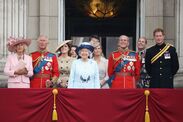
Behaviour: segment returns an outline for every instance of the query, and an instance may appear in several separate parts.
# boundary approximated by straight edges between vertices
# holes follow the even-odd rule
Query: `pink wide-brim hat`
[[[8,38],[7,47],[10,52],[15,52],[16,51],[15,48],[16,45],[22,43],[26,44],[28,47],[31,43],[31,39],[19,38],[10,37]]]

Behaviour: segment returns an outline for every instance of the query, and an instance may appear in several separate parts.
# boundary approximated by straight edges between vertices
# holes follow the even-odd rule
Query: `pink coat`
[[[16,52],[15,54],[11,54],[8,56],[4,70],[4,73],[9,76],[8,82],[19,82],[30,83],[30,81],[29,76],[30,78],[33,74],[32,58],[28,55],[24,54],[24,58],[23,61],[25,64],[26,69],[28,70],[28,74],[26,75],[14,75],[15,70],[16,70],[19,65],[19,61],[17,57],[17,56]]]

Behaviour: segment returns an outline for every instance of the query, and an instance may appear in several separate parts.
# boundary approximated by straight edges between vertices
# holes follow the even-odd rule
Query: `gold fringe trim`
[[[54,96],[54,103],[52,115],[52,120],[54,121],[58,120],[58,115],[56,109],[56,95],[58,94],[58,90],[57,89],[53,89],[52,92]]]
[[[150,122],[150,117],[148,105],[148,96],[150,95],[150,91],[148,90],[146,90],[145,89],[144,94],[146,97],[146,102],[145,115],[145,122]]]
[[[160,57],[168,50],[171,45],[168,43],[167,43],[165,47],[159,52],[151,59],[151,64],[152,64]]]
[[[33,67],[34,68],[37,66],[41,59],[41,57],[39,57],[34,61],[33,62],[37,61]]]

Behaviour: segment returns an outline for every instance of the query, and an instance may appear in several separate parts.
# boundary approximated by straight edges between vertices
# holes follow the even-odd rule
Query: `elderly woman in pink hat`
[[[26,46],[29,46],[31,42],[31,40],[29,39],[20,38],[16,38],[10,37],[8,40],[7,47],[10,52],[12,52],[8,57],[5,65],[4,72],[5,74],[9,76],[8,83],[8,88],[30,88],[30,83],[29,76],[30,78],[33,74],[32,59],[29,55],[27,55],[25,54]]]

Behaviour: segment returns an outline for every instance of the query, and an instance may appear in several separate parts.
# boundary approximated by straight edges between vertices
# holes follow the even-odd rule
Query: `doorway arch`
[[[130,36],[132,40],[132,44],[130,48],[134,50],[136,49],[136,41],[140,36],[144,36],[145,34],[145,0],[138,0],[136,1],[132,0],[128,0],[128,1],[123,9],[124,11],[118,17],[110,18],[112,19],[101,20],[99,21],[95,19],[86,16],[81,12],[78,11],[71,3],[72,0],[58,0],[60,1],[59,6],[59,22],[58,40],[73,39],[73,37],[88,37],[91,35],[98,35],[100,36],[103,43],[103,45],[106,51],[107,46],[106,41],[108,37],[116,37],[114,38],[115,40],[117,36],[118,37],[123,34],[126,35]],[[118,29],[121,28],[123,29]],[[110,45],[112,44],[107,44]]]

